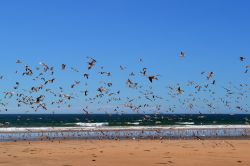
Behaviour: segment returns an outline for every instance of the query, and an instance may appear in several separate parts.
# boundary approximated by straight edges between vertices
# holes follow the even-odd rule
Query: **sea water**
[[[0,141],[27,140],[38,140],[71,139],[155,139],[178,138],[195,138],[199,139],[206,138],[221,138],[227,137],[248,138],[250,135],[250,127],[249,123],[250,115],[246,114],[229,115],[223,114],[209,114],[205,115],[191,114],[160,114],[156,115],[150,114],[146,115],[136,114],[115,115],[99,114],[84,115],[76,114],[44,114],[40,115],[36,114],[29,114],[25,115],[15,114],[10,115],[2,114],[0,117]]]

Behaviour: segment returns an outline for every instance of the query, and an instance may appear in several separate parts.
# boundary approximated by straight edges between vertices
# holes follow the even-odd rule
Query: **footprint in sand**
[[[97,148],[91,148],[89,149],[85,149],[88,150],[95,150]]]
[[[169,156],[165,156],[167,157],[162,157],[165,158],[173,158]]]
[[[172,164],[173,162],[174,161],[169,161],[166,163],[167,162],[162,163],[164,162],[160,163],[156,163],[156,164],[163,165],[168,164]]]
[[[0,164],[8,164],[10,162],[0,161]]]
[[[26,153],[30,152],[34,152],[38,151],[38,152],[42,150],[40,149],[33,149],[27,148],[25,149],[21,152],[26,152]]]

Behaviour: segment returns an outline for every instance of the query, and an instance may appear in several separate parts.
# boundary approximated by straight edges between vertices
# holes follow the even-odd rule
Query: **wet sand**
[[[17,166],[37,165],[42,166],[46,165],[61,166],[86,166],[90,165],[107,166],[117,165],[126,166],[142,165],[145,166],[170,165],[175,166],[179,165],[192,166],[237,166],[250,165],[250,140],[161,140],[123,140],[121,141],[105,140],[100,141],[96,140],[72,140],[68,141],[57,141],[51,142],[47,141],[41,142],[4,142],[0,143],[0,166],[19,165]]]

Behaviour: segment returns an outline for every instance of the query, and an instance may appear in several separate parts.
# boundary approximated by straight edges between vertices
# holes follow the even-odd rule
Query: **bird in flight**
[[[158,80],[157,76],[148,76],[149,81],[150,81],[152,84],[153,80]]]
[[[180,58],[184,58],[185,56],[185,54],[182,50],[179,55]]]
[[[95,65],[96,61],[95,59],[91,58],[89,58],[88,65],[88,70],[92,69]]]
[[[66,66],[66,64],[62,64],[61,67],[62,70],[65,70]]]
[[[242,56],[240,57],[240,61],[244,61],[246,58]]]

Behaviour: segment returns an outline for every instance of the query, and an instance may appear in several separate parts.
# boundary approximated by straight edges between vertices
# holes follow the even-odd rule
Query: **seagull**
[[[66,64],[62,64],[61,67],[62,70],[65,70],[66,66]]]
[[[23,63],[19,60],[16,61],[17,64],[20,64]]]
[[[143,68],[141,72],[140,73],[144,75],[142,76],[146,76],[147,68]]]
[[[46,64],[42,62],[38,63],[44,67],[44,72],[47,72],[49,69],[48,65],[46,65]]]
[[[42,100],[46,97],[44,95],[40,95],[40,96],[36,98],[36,103],[40,103],[42,101],[44,101]]]
[[[127,68],[125,67],[120,65],[120,70],[125,70]]]
[[[84,77],[88,79],[89,78],[89,74],[85,73],[84,72]]]
[[[91,58],[89,58],[88,66],[88,70],[92,69],[95,65],[96,61],[95,59]]]
[[[25,68],[25,73],[24,71],[23,75],[28,75],[29,76],[33,75],[33,71],[31,70],[29,66],[26,65]]]
[[[114,84],[111,83],[107,83],[108,87],[110,87]]]
[[[179,86],[176,91],[177,91],[177,94],[183,94],[184,93],[184,89],[183,91]]]
[[[155,76],[148,76],[149,81],[152,83],[153,80],[157,80],[159,79]]]
[[[79,71],[79,70],[73,67],[71,67],[71,70],[78,73]]]
[[[132,88],[135,87],[135,83],[133,83],[129,78],[126,82],[126,84],[130,87],[128,88]]]
[[[101,93],[105,92],[107,90],[105,88],[101,87],[96,90],[99,91]]]
[[[89,114],[89,110],[88,112],[87,110],[83,108],[82,111],[86,112],[84,113],[88,115]]]
[[[244,61],[246,58],[242,56],[240,57],[240,61]]]
[[[136,75],[132,72],[128,75],[130,76],[134,76]]]
[[[111,76],[111,72],[99,72],[99,74],[109,76]]]
[[[180,58],[184,58],[185,57],[185,53],[181,51],[179,55]]]
[[[213,72],[209,72],[207,78],[208,80],[212,78],[214,74]]]
[[[11,98],[15,93],[16,92],[4,92],[5,96],[4,98],[8,98],[7,97]]]

